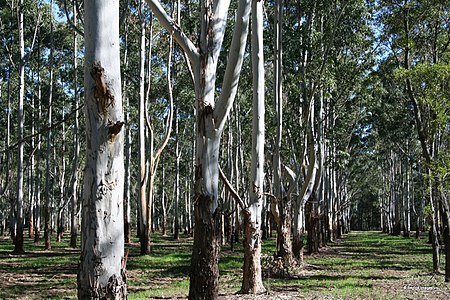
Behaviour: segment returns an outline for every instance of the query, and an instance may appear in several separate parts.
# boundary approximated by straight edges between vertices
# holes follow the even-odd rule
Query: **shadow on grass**
[[[336,250],[321,257],[306,257],[308,263],[325,267],[301,277],[284,279],[265,278],[264,283],[269,283],[272,290],[279,291],[309,289],[315,291],[340,290],[367,289],[372,287],[372,281],[400,281],[406,273],[397,271],[425,270],[430,269],[431,260],[430,247],[425,241],[412,238],[390,237],[378,232],[349,234],[345,239],[329,245]],[[0,284],[0,297],[15,299],[22,295],[35,293],[45,298],[52,295],[48,290],[50,284],[64,293],[76,294],[76,273],[80,250],[64,248],[63,244],[51,251],[42,251],[40,246],[29,244],[27,254],[15,256],[11,255],[10,246],[0,248],[0,273],[6,274]],[[139,243],[128,244],[126,249],[130,249],[127,270],[134,271],[134,285],[130,287],[130,292],[137,292],[155,289],[176,289],[175,293],[185,293],[186,287],[177,287],[189,274],[192,249],[192,238],[184,237],[179,240],[155,234],[152,239],[151,255],[139,256]],[[220,257],[219,266],[221,279],[225,278],[226,284],[239,286],[242,274],[243,256],[241,244],[232,252],[225,246]],[[275,251],[274,240],[263,242],[263,253],[271,254]],[[36,278],[28,280],[30,276]]]
[[[25,251],[24,253],[20,254],[14,254],[10,251],[4,250],[0,250],[0,259],[17,258],[32,258],[53,257],[62,257],[80,254],[80,250],[74,249],[69,249],[71,250],[67,250],[61,251],[62,250],[55,251],[49,250],[51,251],[44,251],[46,250],[38,251]]]

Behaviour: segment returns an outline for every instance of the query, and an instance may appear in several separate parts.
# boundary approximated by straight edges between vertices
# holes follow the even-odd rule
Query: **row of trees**
[[[72,246],[76,247],[81,227],[82,253],[79,277],[79,297],[86,298],[126,296],[124,243],[130,243],[133,231],[139,236],[141,254],[151,254],[151,233],[157,229],[178,239],[180,232],[194,235],[190,292],[190,299],[217,299],[220,244],[237,242],[242,234],[245,252],[242,293],[263,293],[260,259],[261,240],[277,233],[277,254],[283,266],[279,275],[286,275],[302,265],[304,249],[313,254],[351,229],[379,229],[392,234],[429,230],[433,251],[433,270],[439,272],[439,242],[446,244],[446,280],[450,280],[449,148],[450,8],[446,1],[281,1],[269,2],[242,0],[236,3],[226,0],[192,2],[124,1],[56,1],[3,1],[0,13],[1,41],[0,106],[3,112],[0,122],[3,134],[0,157],[0,208],[1,234],[8,228],[18,254],[23,252],[23,228],[38,243],[44,230],[45,249],[50,249],[54,229],[59,241],[69,228]]]

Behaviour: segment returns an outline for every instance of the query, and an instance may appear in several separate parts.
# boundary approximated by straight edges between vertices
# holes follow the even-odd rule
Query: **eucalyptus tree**
[[[304,1],[299,4],[287,0],[285,4],[284,49],[283,66],[285,91],[284,96],[290,104],[285,106],[285,119],[286,144],[283,148],[284,162],[286,174],[285,178],[290,178],[286,194],[287,198],[292,198],[293,234],[293,253],[301,262],[305,236],[307,232],[312,251],[318,251],[320,244],[335,238],[338,227],[339,214],[341,209],[339,195],[345,195],[345,181],[340,183],[338,179],[346,177],[337,173],[341,170],[345,174],[345,166],[341,169],[335,161],[339,150],[348,153],[347,144],[337,145],[333,132],[337,124],[348,116],[341,113],[344,106],[354,111],[358,110],[355,96],[365,75],[365,69],[371,66],[371,49],[370,10],[364,1],[349,2],[337,1],[330,2]],[[354,115],[348,122],[342,122],[342,131],[349,132],[357,123]],[[342,141],[348,141],[349,133]],[[305,226],[311,227],[306,231]]]
[[[448,97],[443,84],[448,81],[448,72],[447,68],[449,48],[448,39],[449,30],[448,25],[450,8],[447,1],[430,2],[426,1],[407,0],[402,2],[390,1],[381,1],[382,11],[380,18],[384,26],[383,36],[389,52],[387,59],[393,60],[394,75],[391,82],[401,88],[401,98],[408,106],[410,112],[414,119],[415,127],[422,152],[423,164],[428,180],[428,191],[427,196],[431,209],[431,226],[433,253],[433,268],[434,272],[439,272],[439,248],[438,239],[440,207],[442,208],[443,232],[446,256],[446,281],[450,280],[450,237],[449,233],[450,213],[448,202],[442,195],[440,183],[433,166],[440,152],[442,145],[439,141],[443,140],[448,133],[444,129],[448,124]]]
[[[18,69],[19,75],[18,118],[18,137],[19,141],[18,150],[17,191],[17,220],[14,252],[16,254],[21,254],[24,252],[23,245],[23,204],[23,178],[24,176],[23,167],[24,135],[24,112],[23,105],[25,89],[25,70],[24,66],[25,60],[24,26],[24,11],[23,13],[24,5],[23,0],[18,1],[18,26],[19,34],[18,32],[19,44],[19,65]]]
[[[21,254],[24,252],[23,245],[23,175],[24,177],[23,168],[23,157],[24,141],[19,142],[18,157],[17,184],[17,202],[15,203],[11,200],[10,217],[10,222],[11,234],[15,247],[12,253]],[[24,125],[23,102],[25,87],[25,82],[24,65],[25,61],[24,28],[24,22],[23,1],[18,2],[17,15],[18,33],[19,47],[18,45],[19,53],[19,65],[18,69],[19,85],[18,108],[18,138],[22,141],[24,134],[23,130]],[[10,126],[10,121],[9,116],[10,112],[8,110],[8,126]],[[17,219],[15,218],[14,213],[16,207]],[[8,100],[8,109],[11,109],[10,103]],[[11,57],[12,53],[9,54]]]
[[[125,299],[127,295],[125,272],[126,259],[124,251],[123,189],[124,185],[123,136],[123,117],[121,88],[119,30],[119,1],[84,1],[85,17],[84,25],[85,37],[85,59],[84,66],[86,121],[86,161],[82,205],[82,234],[81,259],[78,277],[78,299]]]
[[[79,200],[78,199],[78,193],[79,175],[78,170],[80,159],[80,148],[79,111],[78,107],[80,103],[79,99],[78,72],[78,32],[73,29],[73,89],[74,93],[73,98],[73,110],[75,111],[73,129],[73,157],[71,181],[71,199],[70,222],[70,235],[71,233],[70,244],[71,247],[76,247],[77,242],[78,230],[77,231],[78,224],[76,214]],[[73,26],[78,26],[77,4],[75,0],[72,0],[72,10]]]
[[[54,10],[54,1],[52,0],[50,4],[50,42],[49,65],[49,75],[48,98],[47,125],[48,126],[47,137],[46,163],[45,174],[45,194],[44,217],[44,235],[45,249],[50,251],[51,247],[51,210],[52,188],[51,179],[52,175],[51,168],[51,156],[53,147],[52,138],[52,127],[54,91],[54,50],[55,46],[54,41],[54,18],[53,14]]]
[[[124,148],[125,156],[125,170],[124,193],[123,206],[124,204],[124,240],[126,244],[131,242],[131,166],[131,153],[132,141],[131,126],[129,125],[125,129],[125,144]],[[129,30],[128,21],[129,15],[128,13],[124,21],[123,40],[123,53],[122,55],[123,59],[122,68],[123,74],[128,71],[129,63]],[[131,110],[129,98],[128,83],[129,81],[127,77],[122,75],[122,95],[125,106],[124,118],[126,124],[131,124],[130,110]]]
[[[139,61],[139,105],[138,110],[139,114],[138,119],[138,126],[139,130],[138,141],[138,158],[139,156],[138,165],[138,188],[140,220],[140,243],[141,247],[140,254],[149,254],[150,250],[151,215],[151,198],[147,198],[147,187],[148,175],[146,170],[147,166],[146,151],[146,127],[145,122],[147,114],[146,108],[145,87],[145,75],[146,43],[146,32],[147,22],[146,17],[144,14],[144,0],[139,1],[140,38]],[[150,43],[149,50],[151,53],[152,42],[152,25],[150,22]]]
[[[197,132],[196,136],[195,195],[194,207],[195,215],[194,243],[191,264],[190,286],[189,299],[214,299],[218,297],[218,270],[219,236],[218,228],[219,218],[218,192],[219,168],[218,162],[221,137],[225,124],[235,97],[245,47],[248,28],[250,5],[250,1],[239,1],[234,32],[220,95],[217,100],[215,95],[216,87],[216,69],[226,27],[226,21],[230,0],[206,1],[201,1],[199,49],[194,44],[175,22],[171,19],[157,0],[146,0],[153,12],[160,22],[168,31],[173,33],[174,38],[186,54],[192,67],[194,86],[196,96]]]
[[[11,141],[12,115],[12,75],[15,63],[12,58],[12,53],[9,52],[10,46],[6,43],[4,43],[4,47],[0,51],[0,88],[1,110],[6,112],[6,120],[2,119],[1,127],[5,129],[4,135],[6,137],[2,146],[2,152],[0,156],[1,163],[0,174],[0,195],[2,199],[0,213],[1,231],[2,235],[8,219],[13,220],[8,216],[12,215],[13,208],[12,204],[9,209],[10,215],[7,209],[8,205],[6,202],[11,196],[11,169],[12,152],[10,148]],[[7,10],[6,8],[0,12],[0,27],[1,37],[3,41],[7,40],[7,29],[12,21],[6,22],[5,19]]]
[[[261,260],[261,216],[264,198],[264,169],[265,119],[265,101],[264,69],[263,34],[263,1],[252,1],[251,14],[252,76],[253,74],[253,106],[251,170],[249,185],[249,200],[248,207],[243,208],[244,226],[244,257],[243,278],[241,292],[258,294],[266,291],[262,283]]]
[[[147,210],[148,224],[147,240],[150,240],[149,236],[151,232],[152,224],[151,218],[154,205],[153,199],[155,187],[155,180],[160,159],[162,154],[170,139],[173,125],[174,109],[171,78],[171,67],[172,49],[169,45],[169,56],[167,64],[167,70],[166,74],[167,78],[168,96],[168,111],[163,130],[164,134],[158,146],[156,145],[155,138],[156,137],[155,130],[155,121],[150,122],[147,117],[147,124],[149,140],[149,154],[150,154],[148,166],[148,191],[146,207]],[[148,59],[149,63],[148,71],[149,73],[148,77],[151,78],[151,67],[150,63],[152,58],[151,46],[151,42],[150,42]],[[148,103],[148,97],[149,89],[148,87],[146,99]],[[171,40],[172,36],[168,39]]]
[[[20,0],[17,4],[18,44],[18,84],[19,88],[18,95],[18,145],[17,168],[17,187],[16,194],[17,198],[16,207],[17,216],[16,225],[16,234],[14,243],[15,245],[13,253],[20,254],[24,252],[23,246],[24,226],[24,203],[23,199],[24,195],[24,147],[25,143],[24,138],[24,127],[25,121],[24,108],[25,86],[25,65],[33,49],[36,38],[36,33],[40,23],[40,13],[37,17],[34,33],[32,36],[31,43],[28,45],[29,49],[27,55],[25,52],[25,20],[24,22],[25,6],[24,1]],[[12,8],[15,6],[12,3]]]

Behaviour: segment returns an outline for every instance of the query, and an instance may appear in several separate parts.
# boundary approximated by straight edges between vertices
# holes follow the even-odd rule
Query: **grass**
[[[443,281],[443,275],[432,276],[431,250],[425,238],[419,239],[388,236],[377,232],[355,232],[321,250],[321,254],[304,257],[308,266],[302,276],[287,279],[271,278],[265,276],[263,280],[267,290],[266,299],[278,298],[291,299],[450,299],[450,289]],[[76,275],[79,256],[79,249],[68,248],[68,239],[60,243],[52,242],[52,251],[44,251],[42,244],[35,244],[27,238],[25,245],[26,255],[10,256],[13,247],[7,237],[0,237],[0,299],[76,299]],[[129,299],[177,298],[185,298],[188,292],[192,238],[183,238],[178,241],[156,234],[152,238],[152,255],[139,256],[139,246],[136,242],[128,246],[129,254],[127,269]],[[232,252],[229,246],[223,246],[219,263],[220,274],[219,285],[221,298],[232,299],[240,297],[234,294],[239,290],[241,282],[243,253],[241,244],[237,244]],[[271,255],[275,250],[275,239],[263,241],[263,253]]]
[[[43,244],[36,244],[26,238],[24,247],[26,251],[25,255],[14,256],[10,254],[14,248],[7,237],[0,237],[0,299],[64,299],[76,297],[76,276],[77,264],[79,257],[79,250],[68,248],[68,240],[61,243],[52,242],[52,250],[45,252]]]

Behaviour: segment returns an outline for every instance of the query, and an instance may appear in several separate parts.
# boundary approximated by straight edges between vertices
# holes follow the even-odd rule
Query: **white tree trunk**
[[[52,131],[50,128],[52,127],[53,93],[53,53],[54,49],[53,24],[53,1],[51,1],[51,10],[50,14],[51,22],[51,30],[50,34],[51,41],[49,63],[49,84],[48,107],[48,123],[47,141],[46,164],[46,188],[45,196],[46,194],[44,209],[44,231],[45,249],[50,251],[51,247],[51,239],[50,235],[51,225],[51,213],[50,208],[51,204],[50,202],[53,197],[50,186],[51,184],[51,161],[52,139]]]
[[[42,175],[41,162],[42,152],[41,148],[42,134],[40,133],[41,129],[42,110],[41,91],[41,85],[40,64],[38,64],[38,86],[37,95],[38,105],[37,128],[38,133],[37,140],[37,149],[36,153],[37,159],[36,166],[37,164],[36,185],[36,191],[35,196],[36,195],[34,215],[34,223],[35,221],[34,230],[35,230],[34,237],[34,241],[35,243],[39,242],[40,238],[41,212],[41,191],[40,193]],[[38,47],[38,57],[39,55],[39,49]]]
[[[119,1],[92,0],[84,2],[85,14],[85,65],[84,72],[87,143],[86,164],[84,180],[82,223],[82,250],[80,268],[78,276],[78,299],[125,299],[127,294],[125,272],[123,206],[124,170],[122,125],[123,121],[120,69],[119,28]]]
[[[131,129],[128,125],[125,129],[125,170],[124,193],[124,235],[125,243],[131,243],[131,175],[131,152],[132,142]],[[125,124],[130,124],[130,104],[128,95],[127,90],[128,82],[124,77],[122,85],[124,87],[122,88],[123,100],[125,103],[126,110],[125,111]],[[125,20],[124,39],[124,46],[123,65],[125,69],[128,69],[128,27],[127,20]]]
[[[261,263],[261,214],[263,206],[264,195],[264,151],[265,135],[264,72],[263,31],[263,2],[254,0],[251,5],[252,11],[252,35],[251,39],[252,45],[253,96],[253,108],[251,168],[251,172],[249,190],[249,205],[244,211],[245,234],[244,247],[244,263],[243,278],[241,292],[246,293],[259,294],[265,292],[262,280]]]
[[[19,11],[18,12],[19,34],[19,87],[18,110],[18,133],[19,143],[18,148],[17,191],[17,223],[16,227],[17,229],[15,239],[15,245],[13,253],[20,254],[24,252],[23,245],[23,233],[24,229],[23,214],[23,192],[24,170],[23,162],[24,140],[23,142],[24,134],[24,104],[25,82],[25,74],[24,61],[25,57],[24,34],[24,29],[23,0],[20,0],[18,4]]]
[[[274,62],[274,79],[275,101],[275,109],[276,113],[275,117],[275,121],[277,125],[276,132],[276,138],[274,148],[273,166],[274,174],[274,194],[280,202],[283,196],[283,190],[281,180],[281,156],[280,154],[281,148],[283,121],[283,106],[282,83],[282,37],[283,15],[283,0],[277,0],[276,3],[275,35],[274,54],[275,55]]]
[[[151,226],[150,221],[149,211],[147,208],[147,197],[146,193],[147,189],[146,158],[146,146],[145,142],[146,138],[146,129],[145,120],[147,112],[145,102],[145,44],[146,46],[145,30],[146,24],[143,12],[143,0],[141,0],[139,4],[140,26],[140,50],[139,55],[140,59],[139,68],[139,108],[138,123],[139,128],[138,145],[139,149],[138,154],[139,157],[138,162],[138,190],[140,218],[140,243],[141,247],[140,254],[142,255],[150,253],[150,231],[149,227]]]
[[[78,72],[77,68],[78,62],[77,56],[78,48],[77,36],[77,32],[74,31],[73,36],[73,45],[74,49],[73,60],[73,68],[74,96],[74,104],[73,106],[75,111],[73,132],[74,152],[72,168],[71,194],[71,205],[70,218],[71,234],[70,247],[76,247],[77,237],[78,234],[77,229],[77,220],[76,215],[78,204],[78,171],[80,151],[79,138],[79,112],[78,108],[79,104],[78,85]],[[74,0],[73,7],[73,22],[74,26],[77,26],[77,11],[75,2]]]

